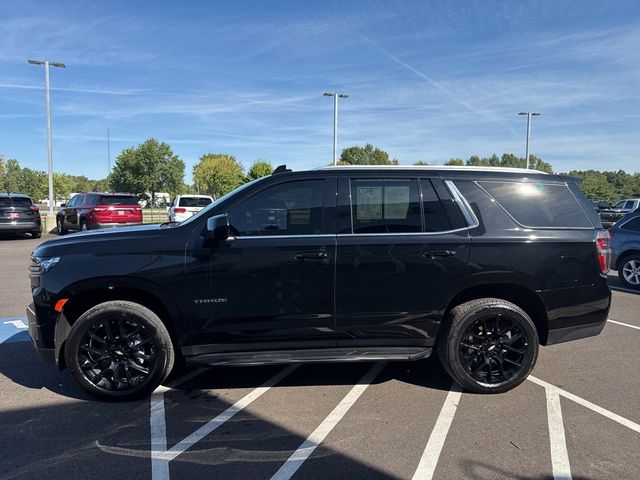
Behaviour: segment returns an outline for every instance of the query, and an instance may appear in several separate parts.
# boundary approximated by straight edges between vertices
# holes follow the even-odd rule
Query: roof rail
[[[437,165],[429,165],[427,166],[419,165],[334,165],[317,168],[320,170],[324,170],[353,169],[357,170],[380,169],[387,169],[430,170],[453,171],[476,171],[499,172],[509,172],[522,173],[543,174],[548,175],[548,173],[539,170],[511,167],[496,167],[474,166],[459,166]]]
[[[285,164],[281,165],[279,165],[272,173],[272,175],[278,174],[291,172],[293,170],[287,168]]]

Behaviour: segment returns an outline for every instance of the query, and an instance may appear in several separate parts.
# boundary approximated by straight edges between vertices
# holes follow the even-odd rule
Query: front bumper
[[[37,352],[42,360],[48,363],[56,363],[56,352],[55,347],[52,343],[53,337],[48,335],[49,330],[48,325],[51,322],[47,322],[39,325],[34,305],[32,302],[26,309],[28,321],[28,331]]]

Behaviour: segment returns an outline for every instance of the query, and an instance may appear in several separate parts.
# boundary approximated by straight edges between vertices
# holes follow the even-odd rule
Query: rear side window
[[[20,197],[0,197],[0,207],[27,207],[32,205],[32,202],[30,198]]]
[[[112,195],[108,196],[100,196],[98,204],[102,205],[138,205],[138,199],[133,196],[123,196]]]
[[[353,233],[391,233],[422,232],[422,222],[417,179],[353,179],[351,183]]]
[[[179,202],[179,207],[205,207],[212,203],[212,201],[210,198],[194,197],[180,197]]]
[[[461,213],[457,205],[441,179],[422,179],[421,184],[423,199],[423,207],[426,232],[438,232],[463,228],[467,226]]]
[[[552,228],[592,228],[591,222],[574,196],[565,184],[557,184],[514,182],[485,181],[477,183],[492,197],[520,224],[527,227]]]
[[[627,209],[632,209],[634,205],[634,202],[632,201],[627,201],[625,204],[624,208]]]
[[[268,188],[231,209],[228,214],[229,223],[238,236],[293,235],[307,235],[322,234],[324,210],[323,205],[323,180],[310,180],[308,181],[295,181],[276,185]]]
[[[636,232],[640,232],[640,217],[635,217],[622,225],[620,228],[623,230]]]

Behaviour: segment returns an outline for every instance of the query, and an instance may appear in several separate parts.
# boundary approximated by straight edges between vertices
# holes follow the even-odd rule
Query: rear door
[[[63,210],[63,213],[65,225],[66,228],[75,230],[79,229],[78,211],[77,207],[84,202],[84,194],[78,194],[73,196],[67,205]]]
[[[444,183],[436,178],[353,178],[342,180],[339,188],[340,220],[337,242],[336,305],[336,323],[339,347],[387,346],[422,347],[433,345],[437,323],[454,290],[453,286],[465,273],[470,246],[468,230],[461,213]],[[350,219],[349,225],[343,219]]]

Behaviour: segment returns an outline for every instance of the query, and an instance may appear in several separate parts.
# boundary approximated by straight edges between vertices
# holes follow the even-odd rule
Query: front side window
[[[290,235],[315,235],[323,233],[324,210],[323,205],[323,180],[304,180],[284,183],[270,187],[258,193],[247,200],[233,207],[228,213],[229,224],[234,235],[241,236]]]
[[[627,209],[633,209],[634,203],[633,201],[627,201],[625,204],[624,208]]]
[[[422,231],[422,224],[418,184],[417,179],[351,179],[351,193],[353,228],[353,233],[405,233]]]

